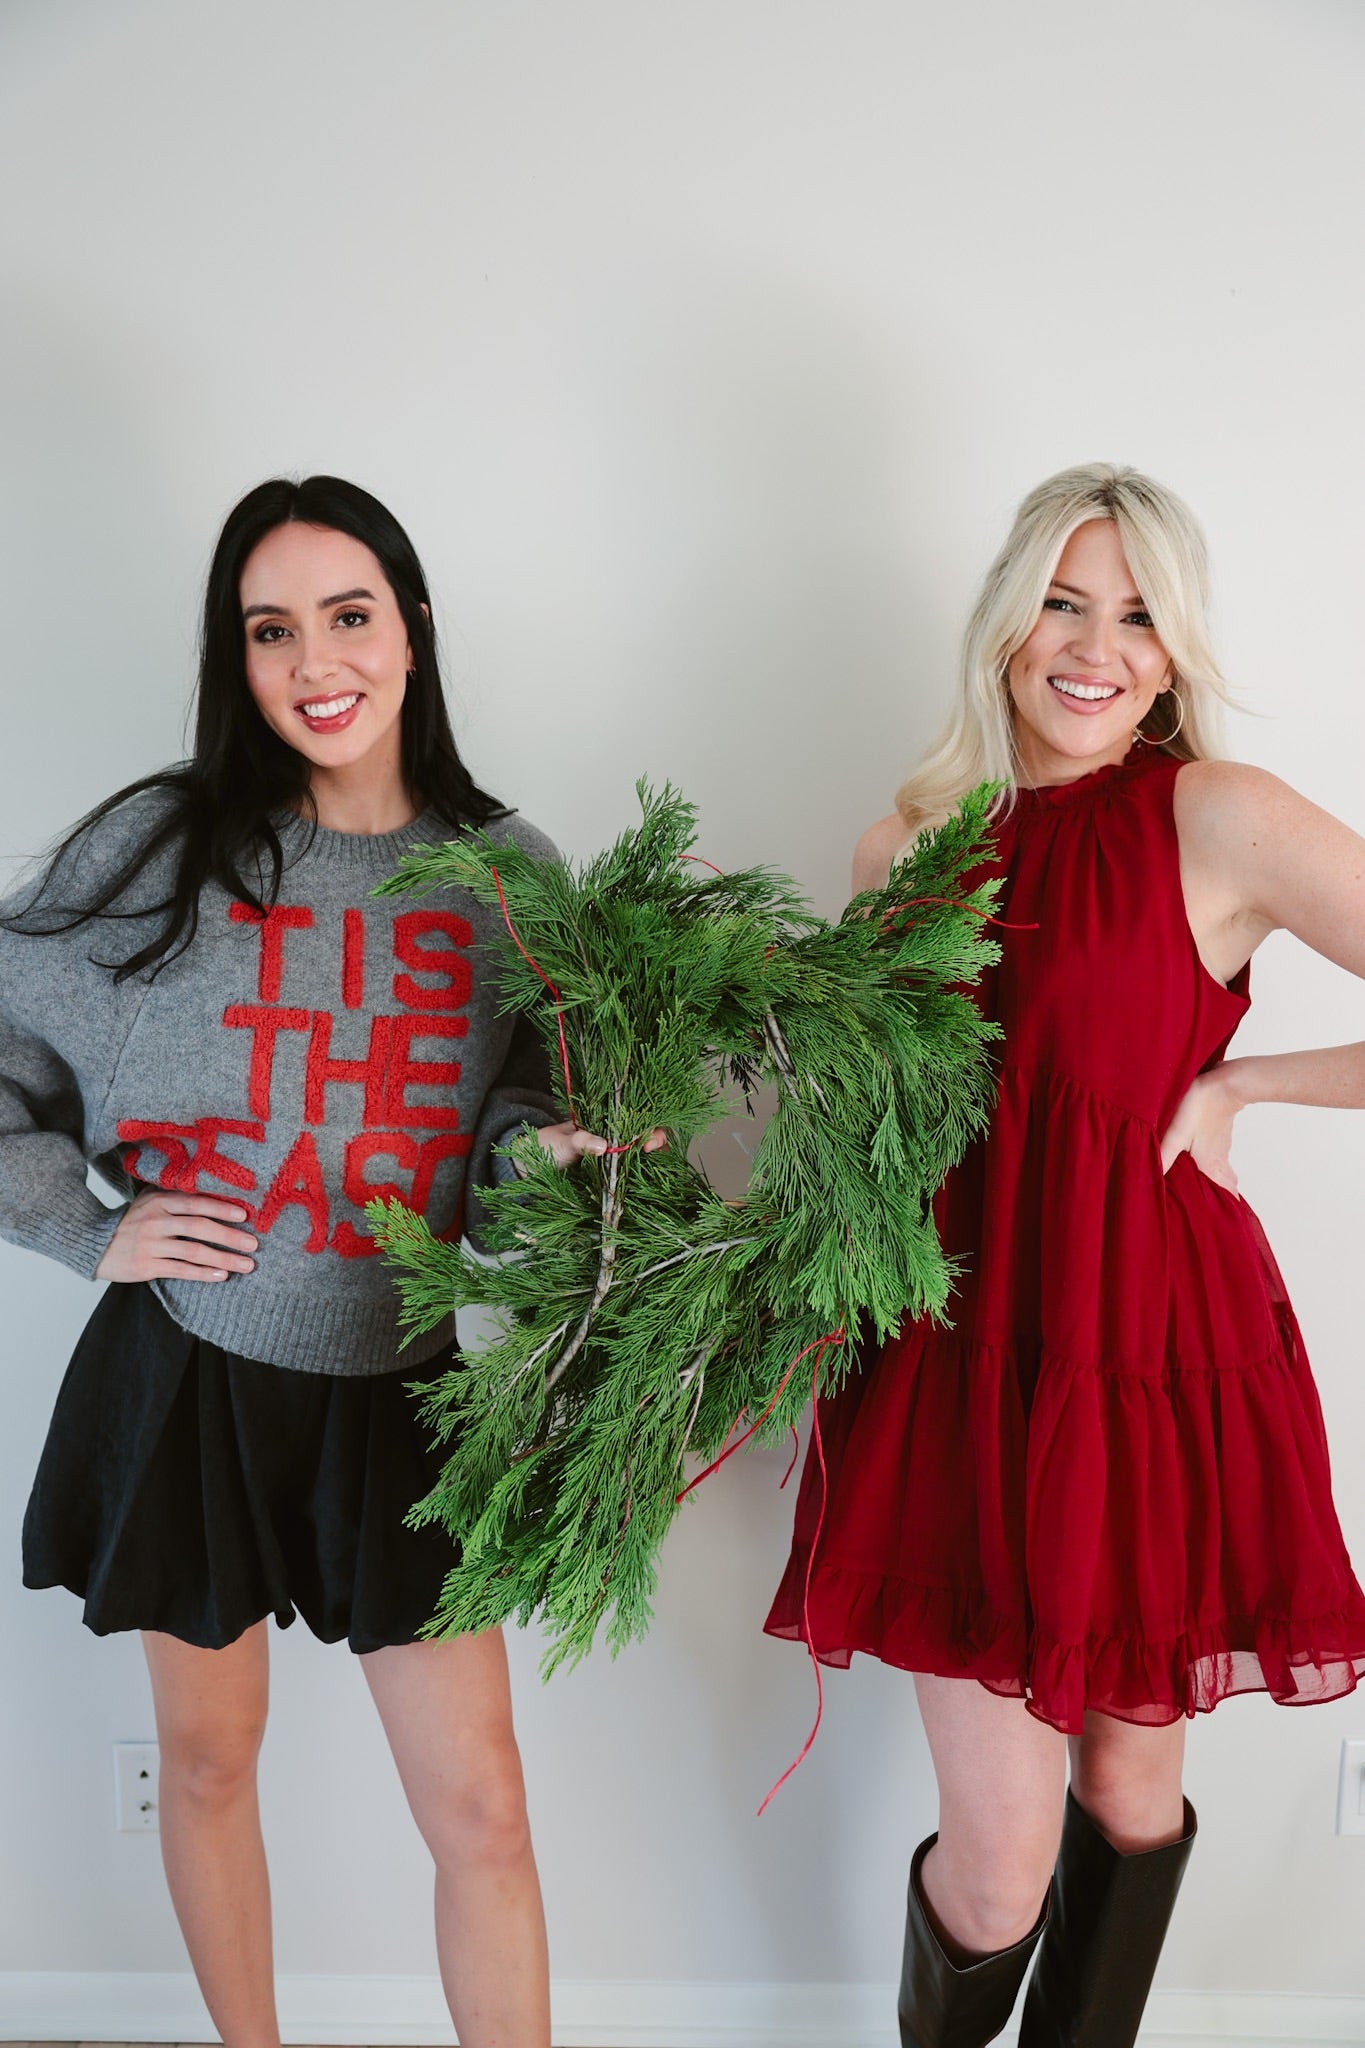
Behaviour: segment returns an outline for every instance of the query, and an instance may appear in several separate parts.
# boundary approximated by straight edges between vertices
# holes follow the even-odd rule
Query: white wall
[[[1251,709],[1232,744],[1363,827],[1360,212],[1364,14],[1334,0],[1032,0],[569,0],[236,0],[10,1],[0,19],[1,853],[29,851],[113,785],[178,752],[199,581],[221,514],[265,473],[328,467],[377,490],[409,525],[441,598],[465,748],[478,774],[580,854],[628,820],[636,775],[671,776],[703,805],[707,854],[788,866],[833,910],[851,846],[941,715],[968,597],[1021,492],[1071,460],[1135,460],[1188,495],[1211,532],[1221,650]],[[532,1641],[512,1646],[557,1971],[563,1978],[883,1980],[895,1973],[907,1850],[934,1822],[932,1783],[907,1680],[866,1663],[832,1681],[817,1751],[760,1824],[752,1809],[807,1732],[813,1688],[800,1654],[757,1635],[789,1525],[772,1455],[731,1462],[677,1529],[649,1644],[539,1688]],[[87,1636],[68,1596],[18,1591],[18,1523],[53,1392],[93,1292],[61,1271],[0,1246],[4,1339],[0,1972],[182,1968],[152,1842],[111,1833],[108,1745],[152,1725],[137,1644]],[[1365,1733],[1365,1695],[1300,1715],[1237,1700],[1191,1731],[1190,1785],[1205,1827],[1162,1980],[1184,1988],[1365,1993],[1365,1841],[1332,1837],[1338,1742]],[[356,1672],[295,1633],[280,1639],[265,1786],[282,1972],[428,1972],[427,1874]],[[1238,1165],[1285,1264],[1316,1358],[1349,1543],[1365,1562],[1361,1123],[1345,1115],[1272,1108],[1246,1116]],[[1365,1005],[1346,977],[1280,940],[1259,961],[1249,1048],[1359,1037]]]

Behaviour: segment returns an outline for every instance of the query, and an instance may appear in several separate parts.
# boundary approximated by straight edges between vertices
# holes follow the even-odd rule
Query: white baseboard
[[[889,2048],[895,2039],[894,1987],[873,1985],[583,1981],[559,1983],[554,1990],[555,2048]],[[14,1973],[0,1973],[0,2042],[206,2042],[216,2039],[193,1981],[187,1974]],[[1258,2048],[1365,2048],[1365,1997],[1167,1992],[1153,1996],[1141,2040],[1167,2048]],[[447,2048],[455,2039],[435,1977],[285,1976],[278,1987],[283,2040],[358,2048]]]

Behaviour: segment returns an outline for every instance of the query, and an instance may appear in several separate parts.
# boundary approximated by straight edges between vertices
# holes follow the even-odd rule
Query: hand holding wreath
[[[942,1314],[953,1276],[935,1235],[930,1204],[947,1170],[987,1118],[994,1087],[986,1053],[995,1032],[963,989],[997,953],[984,929],[998,884],[985,876],[963,894],[964,876],[982,863],[989,786],[973,794],[943,828],[921,836],[884,891],[857,897],[836,925],[815,918],[788,880],[762,869],[712,875],[691,857],[696,815],[670,788],[655,796],[641,786],[642,825],[577,872],[470,833],[442,848],[415,850],[385,892],[458,886],[502,908],[510,933],[503,964],[509,1004],[537,1016],[562,1076],[569,1121],[553,1142],[583,1155],[569,1176],[530,1135],[509,1147],[522,1178],[487,1195],[496,1263],[434,1239],[419,1218],[397,1205],[372,1204],[368,1215],[400,1277],[406,1322],[420,1332],[464,1305],[493,1310],[499,1334],[435,1384],[424,1412],[455,1452],[415,1520],[442,1520],[462,1546],[430,1633],[468,1632],[539,1612],[555,1639],[547,1666],[585,1654],[607,1609],[613,1650],[647,1627],[659,1546],[677,1509],[685,1456],[714,1454],[747,1411],[771,1437],[800,1415],[812,1380],[836,1384],[862,1327],[881,1338],[908,1312]],[[776,1085],[778,1105],[757,1146],[748,1194],[726,1203],[687,1157],[690,1143],[727,1110],[726,1086]]]

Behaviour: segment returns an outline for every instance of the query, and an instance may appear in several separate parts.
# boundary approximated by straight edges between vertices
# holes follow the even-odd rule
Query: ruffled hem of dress
[[[1170,1638],[1136,1641],[1093,1633],[1082,1643],[1064,1644],[997,1610],[986,1595],[910,1585],[833,1566],[818,1569],[810,1591],[811,1647],[822,1665],[845,1669],[856,1652],[908,1671],[975,1680],[999,1696],[1021,1698],[1030,1714],[1068,1735],[1082,1734],[1087,1710],[1142,1725],[1164,1725],[1211,1710],[1227,1697],[1264,1691],[1279,1705],[1321,1704],[1352,1693],[1365,1676],[1365,1601],[1354,1587],[1344,1608],[1307,1618],[1262,1613],[1192,1625]],[[805,1556],[798,1551],[791,1558],[764,1628],[773,1637],[805,1643]]]

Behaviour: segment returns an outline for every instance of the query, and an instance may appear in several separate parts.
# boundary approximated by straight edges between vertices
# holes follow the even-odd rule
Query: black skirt
[[[145,1284],[109,1285],[78,1343],[60,1391],[23,1525],[24,1583],[30,1587],[64,1586],[84,1599],[84,1621],[96,1634],[151,1628],[204,1648],[224,1648],[269,1613],[284,1627],[299,1613],[316,1637],[362,1652],[412,1642],[435,1611],[456,1550],[441,1527],[407,1528],[405,1512],[432,1489],[448,1451],[431,1448],[431,1430],[420,1424],[411,1368],[363,1378],[286,1370],[222,1351],[180,1329]]]

